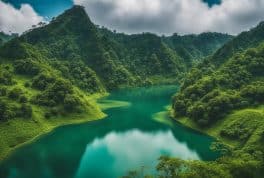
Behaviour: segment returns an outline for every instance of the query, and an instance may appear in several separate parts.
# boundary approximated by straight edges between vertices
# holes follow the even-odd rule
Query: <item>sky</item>
[[[196,34],[209,31],[214,32],[228,33],[235,35],[256,26],[259,22],[264,20],[264,0],[0,0],[0,30],[9,33],[13,32],[17,33],[21,33],[27,30],[40,21],[44,21],[48,22],[51,18],[58,15],[75,4],[84,6],[88,15],[95,24],[109,28],[109,29],[130,34],[133,33],[152,32],[161,35],[170,35],[174,33],[183,34]]]

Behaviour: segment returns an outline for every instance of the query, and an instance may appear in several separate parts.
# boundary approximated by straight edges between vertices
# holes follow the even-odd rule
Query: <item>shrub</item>
[[[0,66],[0,84],[7,85],[12,85],[13,83],[13,79],[12,81],[13,74],[8,70],[3,67]]]
[[[14,118],[16,116],[16,112],[13,111],[12,108],[6,101],[0,100],[0,121],[6,121],[6,120]]]
[[[29,82],[25,82],[24,87],[29,88],[30,87],[30,83]]]
[[[77,97],[73,95],[66,95],[66,97],[64,99],[64,107],[66,111],[72,111],[76,109],[80,104],[80,99]]]
[[[8,96],[10,99],[14,99],[15,100],[19,99],[20,95],[23,93],[21,89],[19,88],[13,88],[10,92],[9,90]]]
[[[57,79],[48,73],[42,72],[44,73],[41,73],[35,77],[33,79],[32,83],[32,87],[40,90],[44,90],[56,80]]]
[[[21,95],[19,98],[19,102],[22,103],[26,103],[28,100],[26,96],[25,95]]]
[[[24,59],[22,60],[16,60],[14,64],[14,68],[16,73],[18,74],[29,75],[33,76],[38,74],[40,72],[40,68],[39,67],[33,59]]]
[[[27,104],[25,104],[23,103],[20,108],[20,113],[21,117],[26,118],[31,118],[32,116],[32,109],[31,105]]]
[[[7,94],[7,89],[4,87],[0,87],[0,96],[6,96]]]

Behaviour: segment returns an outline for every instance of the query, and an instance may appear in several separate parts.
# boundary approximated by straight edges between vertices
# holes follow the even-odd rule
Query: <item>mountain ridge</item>
[[[17,49],[21,49],[19,58],[25,58],[27,51],[20,48],[22,42],[32,47],[31,48],[36,50],[39,55],[48,58],[56,58],[60,60],[73,60],[77,59],[82,61],[88,65],[94,71],[95,71],[108,89],[116,88],[121,86],[142,84],[147,83],[153,83],[152,77],[156,75],[158,78],[165,76],[175,81],[180,78],[196,60],[206,57],[209,53],[203,54],[197,50],[197,55],[188,55],[188,48],[184,49],[176,50],[169,45],[168,38],[164,39],[154,34],[149,33],[133,35],[118,34],[108,31],[103,32],[93,24],[82,6],[75,6],[66,11],[61,15],[54,19],[47,25],[31,30],[9,44]],[[231,36],[217,34],[222,37],[222,42],[219,37],[215,38],[213,33],[206,34],[216,40],[212,42],[210,53],[218,48],[220,43],[222,44],[231,39]],[[2,51],[7,52],[2,57],[15,58],[14,54],[10,54],[8,49],[8,43]],[[178,51],[185,51],[184,54]],[[110,77],[107,72],[111,73]],[[188,60],[185,56],[189,56]],[[193,40],[196,38],[192,36]],[[178,48],[185,48],[181,46]]]

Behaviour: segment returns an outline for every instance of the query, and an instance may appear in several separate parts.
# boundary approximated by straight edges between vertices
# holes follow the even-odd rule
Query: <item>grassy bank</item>
[[[42,109],[38,107],[33,107],[33,115],[32,119],[24,119],[18,118],[10,120],[6,122],[0,122],[0,161],[4,159],[15,149],[25,144],[29,143],[38,137],[51,131],[56,128],[64,125],[75,124],[91,121],[104,118],[105,114],[101,110],[101,109],[96,102],[97,99],[106,95],[104,94],[94,94],[96,95],[86,96],[85,99],[89,101],[90,105],[86,112],[65,115],[65,116],[61,115],[47,119],[44,116],[45,109]]]
[[[97,103],[98,99],[99,99],[108,95],[107,93],[102,93],[100,94],[96,94],[84,97],[83,99],[87,100],[90,104],[90,106],[86,112],[80,113],[71,114],[63,116],[59,116],[52,118],[46,119],[44,115],[45,110],[41,109],[38,107],[33,107],[33,116],[31,120],[23,119],[19,118],[10,120],[6,122],[0,122],[0,161],[4,160],[4,159],[16,149],[26,144],[29,144],[36,139],[45,134],[50,132],[56,128],[61,126],[73,124],[78,124],[105,118],[106,114],[101,111],[111,108],[118,107],[126,107],[130,105],[130,103],[122,101],[110,100],[103,100]]]
[[[262,106],[260,107],[243,109],[234,111],[230,114],[229,114],[224,118],[211,126],[207,128],[201,128],[190,119],[186,117],[178,118],[173,118],[177,121],[185,126],[199,131],[205,133],[218,139],[228,145],[232,147],[238,147],[238,146],[242,147],[246,146],[250,143],[257,143],[261,136],[264,126],[264,107]]]
[[[200,127],[188,117],[174,117],[172,113],[171,108],[167,106],[165,111],[158,112],[151,117],[158,122],[171,126],[173,126],[173,121],[167,118],[171,118],[184,126],[206,134],[215,138],[227,145],[233,148],[245,148],[249,145],[252,144],[261,146],[259,141],[262,136],[264,128],[264,106],[253,108],[248,108],[244,109],[236,110],[229,114],[225,117],[217,122],[213,124],[209,127]]]
[[[99,107],[103,110],[109,109],[112,108],[123,107],[127,107],[131,105],[131,103],[123,101],[111,100],[102,100],[102,102],[101,100],[99,104],[98,102]]]

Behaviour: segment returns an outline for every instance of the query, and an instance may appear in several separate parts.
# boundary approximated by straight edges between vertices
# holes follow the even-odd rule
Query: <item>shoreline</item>
[[[67,123],[63,123],[59,125],[55,126],[41,132],[37,135],[22,143],[18,143],[18,144],[11,148],[6,152],[9,152],[5,154],[1,156],[0,157],[0,164],[6,160],[18,149],[24,146],[28,145],[41,138],[51,133],[57,129],[65,126],[76,125],[91,122],[98,120],[104,119],[104,118],[108,116],[106,115],[103,116],[98,118],[94,118],[91,120],[87,118],[86,119],[82,119],[70,121]]]
[[[172,125],[170,124],[173,124],[169,122],[173,121],[171,122],[176,122],[184,127],[195,131],[201,134],[203,134],[213,138],[217,141],[217,140],[221,142],[229,147],[233,148],[239,145],[239,142],[238,142],[231,140],[226,139],[220,136],[218,127],[217,126],[208,128],[201,128],[189,119],[190,118],[184,117],[178,117],[178,118],[173,116],[172,110],[171,108],[167,106],[164,111],[162,111],[153,115],[153,119],[164,124]],[[220,121],[218,124],[221,125]]]
[[[18,149],[24,146],[28,145],[41,138],[53,132],[57,129],[66,126],[82,124],[104,119],[108,116],[104,112],[105,110],[118,107],[127,107],[131,104],[129,102],[103,99],[104,98],[110,95],[108,94],[110,93],[104,93],[102,94],[95,94],[93,97],[92,95],[90,100],[98,110],[99,111],[95,111],[95,115],[91,116],[88,112],[86,113],[81,113],[80,115],[70,116],[69,118],[65,117],[62,117],[65,119],[57,118],[52,121],[55,125],[44,128],[38,128],[42,130],[34,136],[30,138],[22,143],[18,143],[13,147],[8,148],[4,153],[0,155],[0,164],[6,160]],[[97,101],[101,100],[102,98],[103,104]],[[77,116],[80,119],[76,119]]]
[[[174,121],[175,121],[180,124],[184,126],[185,127],[192,129],[203,134],[205,134],[213,138],[218,141],[222,142],[225,145],[229,147],[233,148],[239,145],[239,142],[236,142],[232,140],[229,140],[220,136],[220,133],[218,128],[216,127],[218,126],[214,126],[206,128],[202,128],[200,127],[196,124],[190,119],[187,117],[178,117],[178,118],[173,116],[172,110],[168,110],[169,118]],[[221,121],[217,123],[220,125],[221,125]]]

